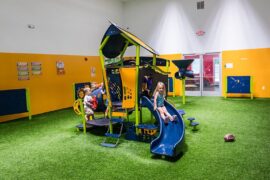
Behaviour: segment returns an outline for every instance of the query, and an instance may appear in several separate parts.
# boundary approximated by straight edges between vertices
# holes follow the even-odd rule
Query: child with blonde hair
[[[90,96],[91,92],[91,89],[89,87],[85,87],[84,90],[85,94],[83,102],[84,106],[85,116],[86,120],[89,120],[89,117],[94,114],[94,111],[92,109],[92,105],[93,99],[91,95]]]
[[[166,97],[166,91],[165,84],[162,82],[158,82],[155,90],[153,96],[154,94],[154,110],[158,110],[161,116],[165,123],[168,123],[169,119],[171,121],[174,121],[176,119],[176,115],[171,116],[164,105],[165,95]]]

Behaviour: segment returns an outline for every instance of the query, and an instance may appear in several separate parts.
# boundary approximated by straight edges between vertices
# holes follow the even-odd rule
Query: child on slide
[[[154,110],[158,110],[161,116],[165,123],[168,123],[169,119],[170,121],[174,121],[175,120],[177,116],[175,115],[171,116],[164,105],[164,101],[166,93],[165,84],[162,82],[158,82],[156,88],[154,92]]]

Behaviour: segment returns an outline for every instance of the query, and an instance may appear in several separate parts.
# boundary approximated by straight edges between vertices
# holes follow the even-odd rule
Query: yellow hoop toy
[[[80,101],[78,98],[73,104],[73,108],[74,112],[78,115],[82,115],[82,112],[80,110]]]

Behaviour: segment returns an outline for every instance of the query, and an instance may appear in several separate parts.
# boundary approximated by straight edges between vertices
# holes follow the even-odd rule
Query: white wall
[[[270,0],[205,0],[205,10],[196,10],[196,0],[133,0],[124,3],[124,21],[126,26],[130,28],[130,31],[142,39],[161,54],[188,53],[215,52],[225,50],[241,49],[266,48],[270,48],[270,20],[269,16]],[[195,32],[201,30],[206,32],[204,36],[197,36]],[[147,54],[144,50],[142,54]]]
[[[103,35],[109,25],[108,20],[111,20],[115,22],[122,23],[123,11],[123,3],[117,0],[0,0],[0,52],[31,53],[58,54],[87,55],[98,55],[98,49]],[[35,25],[35,29],[26,28],[29,23]]]
[[[120,0],[0,0],[0,52],[33,53],[55,54],[92,55],[98,55],[98,49],[102,37],[109,24],[107,20],[109,19],[120,25],[123,24],[132,32],[144,41],[162,54],[185,53],[208,52],[236,49],[245,49],[270,47],[270,20],[269,16],[270,0],[205,0],[205,10],[196,10],[196,0],[133,0],[127,1],[123,4]],[[194,33],[198,30],[204,30],[207,34],[199,37]],[[33,29],[27,28],[27,24],[33,24],[37,28]],[[141,54],[147,54],[144,50]]]

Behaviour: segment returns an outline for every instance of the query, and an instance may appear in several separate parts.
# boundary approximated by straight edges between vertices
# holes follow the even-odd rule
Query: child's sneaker
[[[169,121],[169,117],[167,115],[164,120],[164,122],[166,125]]]
[[[174,115],[173,114],[171,122],[172,121],[174,121],[178,118],[176,117],[178,116]]]

